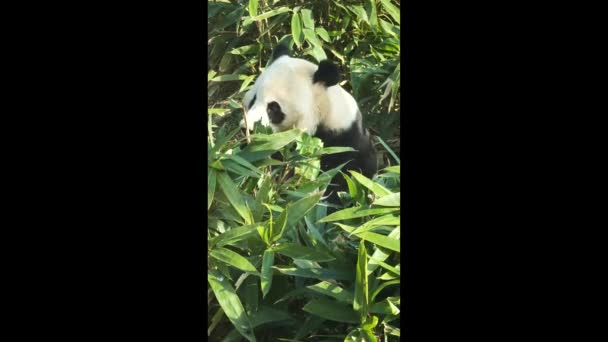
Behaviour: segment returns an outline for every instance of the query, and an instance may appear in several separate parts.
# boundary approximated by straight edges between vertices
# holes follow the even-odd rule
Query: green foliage
[[[401,171],[395,111],[399,111],[398,89],[399,85],[399,0],[335,1],[226,1],[209,1],[209,58],[211,68],[208,85],[209,113],[207,222],[208,246],[208,333],[210,341],[399,341],[400,299],[400,191]],[[268,129],[256,125],[249,145],[237,125],[243,114],[239,101],[268,61],[272,49],[282,40],[290,41],[298,56],[315,61],[329,57],[339,62],[346,76],[343,86],[353,92],[367,114],[365,120],[380,137],[377,146],[387,167],[371,178],[338,167],[324,172],[319,169],[319,157],[325,154],[346,152],[348,148],[324,147],[320,140],[298,130],[272,134]],[[344,207],[327,216],[328,203],[322,197],[332,176],[346,178],[349,191],[339,194]],[[282,156],[282,162],[271,158],[277,150]]]
[[[400,204],[399,200],[400,166],[392,166],[382,170],[372,180],[354,171],[343,174],[353,187],[349,193],[340,193],[345,205],[351,206],[327,215],[328,203],[321,197],[328,185],[327,179],[339,171],[294,172],[316,162],[321,153],[338,153],[338,150],[324,149],[321,141],[299,131],[265,134],[258,127],[252,136],[252,143],[241,149],[243,141],[222,129],[216,131],[209,150],[208,166],[210,190],[208,208],[208,250],[210,319],[207,326],[212,341],[235,340],[317,340],[318,335],[342,336],[342,340],[369,341],[397,341],[400,299],[399,285],[400,281]],[[271,164],[269,156],[277,147],[285,161]],[[242,172],[234,156],[248,161],[247,172]]]

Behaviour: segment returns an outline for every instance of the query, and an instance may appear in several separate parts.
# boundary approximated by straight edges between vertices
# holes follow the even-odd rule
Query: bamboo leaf
[[[280,273],[292,276],[299,277],[318,279],[323,280],[353,280],[353,276],[351,273],[332,269],[322,268],[313,268],[305,269],[293,267],[287,267],[273,266],[273,269],[277,270]]]
[[[246,206],[243,197],[240,193],[240,191],[230,178],[227,173],[223,172],[219,172],[217,177],[219,182],[220,188],[230,203],[239,214],[244,220],[245,224],[252,224],[252,216],[250,210]]]
[[[350,323],[360,323],[357,314],[348,306],[339,304],[338,302],[327,300],[312,300],[303,307],[303,310],[310,313],[326,319],[339,322]]]
[[[258,273],[257,270],[247,259],[235,252],[225,248],[220,247],[211,249],[210,256],[227,264],[243,271],[247,272]]]
[[[302,9],[300,12],[303,24],[305,28],[313,30],[315,29],[314,21],[312,13],[313,12],[309,9]]]
[[[352,207],[354,208],[349,208],[338,211],[335,212],[318,221],[319,222],[330,222],[362,217],[369,216],[387,214],[399,210],[399,208],[384,208],[364,209],[360,207]]]
[[[399,240],[397,239],[371,232],[362,232],[364,233],[354,235],[362,239],[371,242],[379,246],[398,252],[400,252],[400,247]],[[350,226],[338,223],[333,223],[349,233],[356,229]]]
[[[320,27],[319,27],[315,29],[315,31],[320,38],[329,43],[331,42],[331,40],[328,33],[324,28]]]
[[[366,222],[362,225],[358,227],[352,232],[349,234],[359,234],[370,230],[379,226],[396,226],[400,225],[400,216],[388,215],[380,216]]]
[[[282,254],[294,259],[299,259],[311,261],[321,262],[325,262],[335,260],[335,258],[330,255],[326,253],[315,250],[315,249],[291,243],[284,243],[280,245],[274,247],[271,249],[277,253]]]
[[[300,14],[295,12],[292,16],[291,25],[291,30],[293,39],[296,44],[299,48],[301,48],[303,41],[304,43],[304,38],[302,30],[302,24],[300,18]]]
[[[213,168],[208,168],[208,193],[207,204],[208,210],[209,210],[212,204],[214,196],[216,185],[216,172]]]
[[[226,278],[216,272],[212,271],[208,274],[208,281],[215,296],[223,311],[237,331],[250,342],[255,342],[256,340],[249,318],[245,312],[243,306],[234,289]]]
[[[400,165],[394,165],[396,166],[392,166],[384,168],[385,171],[400,174]]]
[[[324,193],[318,192],[303,198],[288,206],[288,209],[290,213],[287,219],[287,225],[292,226],[301,220],[319,201],[323,194]]]
[[[373,192],[376,196],[380,197],[392,194],[393,193],[379,184],[374,182],[368,178],[361,174],[355,171],[349,170],[351,174],[359,183],[367,188]]]
[[[367,253],[365,247],[364,241],[360,239],[356,272],[355,291],[353,305],[353,309],[359,313],[361,323],[365,322],[368,312],[368,306],[369,302],[368,291],[367,264]]]
[[[255,16],[257,15],[258,9],[258,0],[249,0],[249,4],[248,7],[250,16],[254,17]]]
[[[274,263],[274,252],[271,248],[264,251],[261,269],[261,290],[264,298],[267,295],[271,288],[272,284],[272,278],[273,274],[272,271],[272,267]]]
[[[288,12],[292,9],[285,7],[279,7],[279,8],[272,10],[253,17],[249,17],[247,18],[243,21],[243,25],[248,25],[252,22],[270,18],[283,13]]]
[[[392,4],[390,0],[380,0],[384,9],[386,10],[396,23],[400,24],[400,12],[399,8],[398,8]]]
[[[273,243],[279,240],[283,235],[287,226],[289,216],[288,214],[289,210],[289,206],[288,206],[283,210],[282,210],[279,216],[275,225],[276,229],[275,230],[276,233],[271,234],[270,243]]]
[[[390,207],[400,207],[401,204],[400,199],[400,192],[398,192],[380,198],[374,201],[372,204],[375,205]]]
[[[221,247],[227,245],[232,245],[237,242],[248,239],[254,236],[256,232],[256,228],[260,224],[255,224],[251,225],[247,225],[231,229],[211,240],[210,241],[211,247],[216,246]]]
[[[354,299],[354,294],[351,292],[345,290],[339,286],[335,284],[326,281],[322,281],[314,285],[307,286],[307,288],[314,291],[334,298],[341,302],[348,304],[352,303]]]
[[[393,280],[385,282],[384,282],[379,286],[375,289],[370,298],[370,302],[372,302],[374,301],[376,296],[386,287],[392,285],[398,284],[400,283],[400,279],[396,280]]]

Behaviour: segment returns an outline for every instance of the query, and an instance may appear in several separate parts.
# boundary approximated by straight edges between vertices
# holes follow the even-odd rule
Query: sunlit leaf
[[[313,285],[307,286],[307,288],[319,293],[332,297],[336,299],[341,302],[349,304],[353,302],[354,298],[354,294],[351,292],[345,290],[336,284],[325,281],[323,281]]]
[[[223,262],[229,265],[244,271],[249,272],[257,273],[256,269],[247,259],[235,252],[231,250],[220,247],[212,249],[209,255],[214,258]]]
[[[294,41],[298,47],[301,47],[303,42],[304,42],[304,36],[302,30],[302,24],[300,18],[300,14],[298,13],[293,13],[291,23],[291,28],[292,36]]]

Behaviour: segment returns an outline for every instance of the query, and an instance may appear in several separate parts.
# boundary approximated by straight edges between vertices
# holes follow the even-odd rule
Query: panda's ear
[[[330,87],[338,84],[339,80],[339,71],[338,67],[328,60],[324,60],[319,63],[318,70],[314,73],[313,78],[313,83],[322,82],[324,83],[326,87]]]
[[[289,46],[287,42],[283,42],[276,47],[275,48],[272,55],[272,60],[274,61],[280,57],[285,55],[289,56]]]

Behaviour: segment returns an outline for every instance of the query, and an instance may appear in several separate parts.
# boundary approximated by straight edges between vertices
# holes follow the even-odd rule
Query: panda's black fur
[[[351,147],[357,151],[325,155],[320,160],[322,170],[327,171],[347,162],[349,163],[341,170],[348,175],[348,170],[358,171],[370,179],[377,172],[377,162],[376,153],[370,135],[363,127],[361,113],[357,111],[355,119],[346,130],[333,130],[326,127],[321,123],[317,126],[314,136],[322,140],[325,147],[339,146],[344,147]],[[319,63],[318,67],[310,82],[323,84],[327,88],[338,84],[340,77],[338,68],[327,59]],[[341,204],[337,192],[342,191],[349,191],[346,182],[342,175],[338,174],[331,182],[326,194],[330,203]],[[266,111],[271,122],[277,124],[286,117],[282,111],[277,102],[272,102],[267,105]],[[273,52],[273,61],[284,55],[289,55],[289,48],[281,43]],[[249,109],[255,100],[255,95],[248,105]],[[344,107],[345,111],[350,109]]]
[[[342,170],[345,174],[347,170],[352,170],[357,171],[369,178],[373,177],[377,170],[377,163],[376,152],[369,136],[360,130],[360,125],[356,122],[354,122],[348,130],[338,133],[328,130],[321,125],[318,127],[314,136],[322,140],[325,147],[337,146],[351,147],[357,151],[325,155],[321,157],[321,169],[325,171],[336,167],[344,163],[349,162]],[[328,200],[332,203],[339,204],[338,191],[348,191],[346,182],[342,175],[338,175],[332,179],[332,183],[327,190],[332,192]]]

